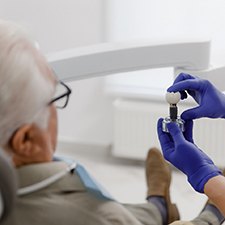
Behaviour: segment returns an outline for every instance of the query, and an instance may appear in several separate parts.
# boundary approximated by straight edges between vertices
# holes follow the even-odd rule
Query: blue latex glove
[[[208,80],[204,80],[194,76],[187,74],[181,73],[175,80],[173,85],[166,90],[169,92],[175,92],[179,91],[181,94],[181,99],[187,98],[187,93],[192,96],[199,105],[198,107],[187,110],[182,113],[181,116],[182,119],[187,120],[195,119],[203,117],[214,118],[225,118],[225,95],[214,87]]]
[[[180,170],[187,175],[189,182],[196,191],[203,193],[204,191],[204,187],[206,183],[209,179],[213,177],[221,174],[221,171],[216,167],[211,159],[202,151],[194,144],[192,136],[193,121],[185,121],[185,131],[183,134],[176,124],[172,122],[167,125],[168,129],[170,133],[169,134],[162,131],[162,119],[159,119],[158,124],[158,135],[164,157],[167,160]]]

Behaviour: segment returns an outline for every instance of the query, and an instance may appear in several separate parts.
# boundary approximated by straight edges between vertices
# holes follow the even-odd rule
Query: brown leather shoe
[[[147,197],[154,196],[160,196],[164,198],[166,202],[167,206],[168,219],[167,220],[168,224],[180,218],[178,210],[175,204],[172,204],[170,198],[170,194],[169,190],[171,181],[171,172],[169,164],[165,161],[162,155],[158,149],[156,148],[151,148],[148,153],[146,160],[146,178],[148,190],[147,191]]]

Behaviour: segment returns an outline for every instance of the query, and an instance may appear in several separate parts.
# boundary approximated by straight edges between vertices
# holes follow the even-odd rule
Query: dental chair
[[[4,154],[2,150],[0,150],[0,223],[6,219],[10,214],[13,208],[16,198],[17,185],[15,172],[12,165],[11,164]]]

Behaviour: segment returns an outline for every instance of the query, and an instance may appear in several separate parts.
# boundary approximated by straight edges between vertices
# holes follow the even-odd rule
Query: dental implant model
[[[167,126],[167,124],[173,122],[177,124],[183,133],[184,131],[184,121],[178,116],[178,112],[177,103],[180,101],[181,97],[180,93],[178,92],[167,92],[166,95],[166,100],[169,104],[169,116],[165,118],[164,119],[162,123],[162,130],[165,132],[169,132]]]

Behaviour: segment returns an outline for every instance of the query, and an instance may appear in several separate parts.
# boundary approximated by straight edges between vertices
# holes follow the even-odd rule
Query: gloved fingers
[[[169,134],[164,132],[163,133],[162,127],[162,123],[163,119],[161,117],[158,121],[157,126],[158,137],[161,145],[162,151],[169,151],[174,145],[173,141],[171,139]]]
[[[176,147],[177,144],[184,142],[182,141],[185,141],[184,137],[181,130],[180,129],[176,123],[172,122],[168,124],[167,123],[167,127],[172,138]]]
[[[202,83],[203,84],[200,80],[195,79],[191,79],[189,80],[185,80],[177,83],[171,86],[166,90],[169,92],[174,92],[188,90],[192,90],[201,91],[202,87]]]
[[[181,96],[181,100],[183,100],[187,98],[188,96],[186,91],[180,91]]]
[[[188,79],[195,79],[195,77],[189,74],[184,73],[180,73],[176,78],[173,83],[174,84],[175,84]],[[187,98],[188,96],[186,92],[187,91],[180,91],[181,97],[182,100]]]
[[[185,130],[183,134],[186,140],[192,143],[194,143],[193,138],[193,122],[192,120],[189,120],[185,121]]]
[[[181,81],[189,79],[193,79],[197,78],[189,74],[185,73],[181,73],[175,78],[177,79],[175,79],[173,84],[175,84]]]
[[[200,118],[204,116],[202,112],[203,110],[201,106],[197,106],[197,107],[190,109],[189,109],[185,111],[181,114],[181,118],[186,121],[187,120],[192,120]]]

